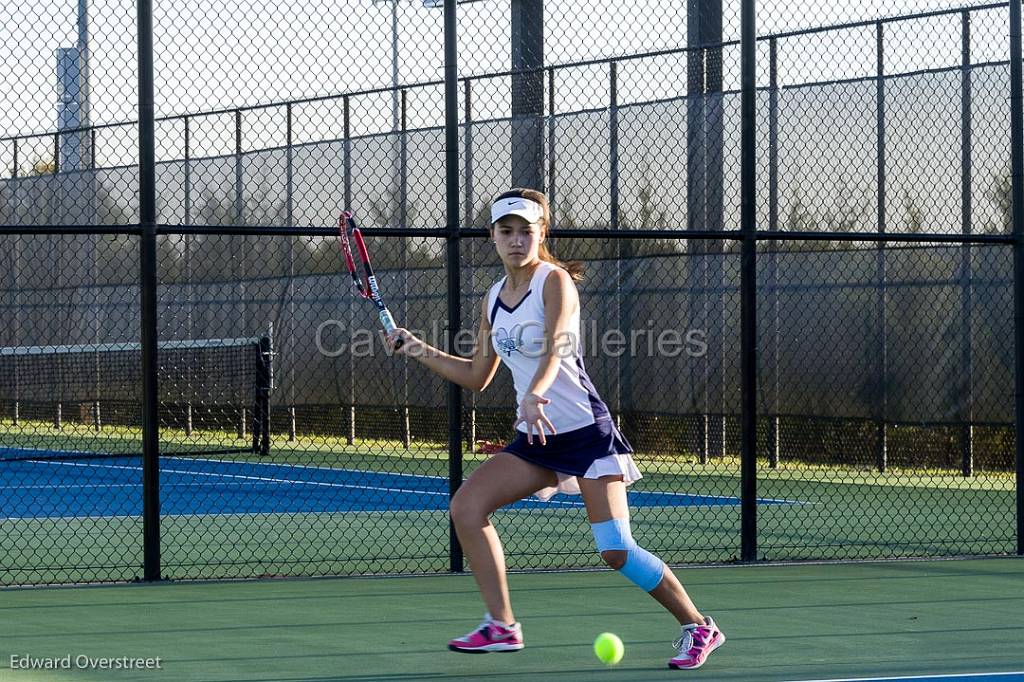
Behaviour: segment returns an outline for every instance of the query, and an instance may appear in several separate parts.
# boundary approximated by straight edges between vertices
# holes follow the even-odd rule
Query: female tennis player
[[[557,493],[582,494],[597,548],[605,562],[658,601],[678,620],[682,631],[673,644],[678,653],[668,662],[672,669],[698,668],[726,639],[713,620],[699,612],[672,571],[661,560],[639,546],[631,536],[626,486],[642,477],[631,457],[632,449],[615,425],[584,368],[580,340],[580,306],[575,282],[582,275],[579,263],[565,264],[553,257],[545,245],[551,215],[545,195],[534,190],[516,189],[497,196],[491,207],[491,237],[507,274],[491,287],[481,306],[478,343],[470,359],[448,355],[400,327],[386,336],[392,351],[398,338],[404,343],[396,352],[415,358],[437,374],[470,390],[483,391],[492,380],[500,360],[512,371],[518,404],[515,439],[474,471],[451,500],[450,514],[488,612],[477,629],[448,643],[450,650],[469,653],[518,651],[524,648],[523,632],[511,609],[502,545],[488,516],[499,508],[531,495],[545,501]]]

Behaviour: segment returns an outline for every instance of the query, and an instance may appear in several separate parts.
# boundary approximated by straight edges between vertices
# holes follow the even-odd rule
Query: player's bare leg
[[[451,501],[451,517],[463,550],[470,560],[473,574],[488,611],[494,619],[509,624],[515,623],[508,591],[504,553],[499,537],[489,519],[491,513],[501,507],[524,498],[540,489],[557,483],[557,477],[552,471],[532,464],[510,453],[500,452],[481,464],[461,486]]]

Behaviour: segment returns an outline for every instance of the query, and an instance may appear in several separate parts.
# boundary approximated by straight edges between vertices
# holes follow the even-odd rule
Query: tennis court
[[[0,677],[14,681],[85,680],[267,681],[526,680],[541,676],[561,680],[659,680],[678,679],[770,681],[914,677],[924,680],[967,682],[1017,682],[1024,678],[1024,562],[1014,558],[835,565],[777,565],[680,569],[681,580],[719,622],[729,639],[703,670],[674,672],[665,666],[676,630],[658,605],[610,571],[516,574],[509,576],[516,616],[524,625],[526,649],[518,653],[465,656],[445,650],[446,640],[474,625],[482,612],[471,576],[330,579],[6,590],[0,608]],[[59,671],[51,673],[9,670],[10,656],[57,657],[66,655],[162,657],[162,671]],[[590,650],[593,637],[604,631],[616,632],[625,642],[626,658],[614,669],[601,665]]]
[[[448,480],[442,477],[285,464],[168,457],[161,460],[161,510],[164,515],[208,516],[217,514],[328,513],[391,511],[446,511],[449,497]],[[0,507],[8,519],[138,516],[142,515],[142,461],[120,458],[89,458],[77,461],[62,459],[22,459],[34,456],[71,457],[76,453],[53,453],[11,448],[0,450],[0,458],[6,456],[22,458],[3,467],[4,481],[0,489]],[[630,493],[631,507],[698,507],[740,505],[739,497],[685,494],[670,492],[644,491]],[[515,503],[509,509],[530,509],[558,507],[584,508],[580,498],[560,494],[546,503],[532,498]],[[759,504],[785,504],[797,501],[761,499]],[[25,494],[35,488],[37,494]]]
[[[618,0],[241,0],[35,0],[0,5],[0,291],[0,681],[369,682],[504,680],[632,680],[1024,682],[1024,0]],[[577,495],[520,499],[498,510],[486,502],[526,494],[552,478],[521,460],[583,478],[591,513]],[[500,584],[505,567],[526,648],[515,655],[462,656],[447,647],[470,651],[520,646]],[[604,631],[622,637],[626,657],[613,668],[600,663],[592,643]],[[551,442],[524,445],[514,432],[526,422]],[[663,568],[673,566],[693,604]]]

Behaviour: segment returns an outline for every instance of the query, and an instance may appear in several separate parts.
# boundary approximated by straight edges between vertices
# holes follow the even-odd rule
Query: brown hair
[[[495,200],[506,198],[519,197],[539,203],[543,210],[543,215],[541,219],[541,237],[546,239],[552,222],[549,202],[543,193],[536,190],[524,188],[515,188],[498,196]],[[583,279],[584,266],[580,261],[562,261],[552,254],[546,243],[542,242],[539,246],[539,256],[541,260],[553,264],[566,270],[574,281],[579,281]]]

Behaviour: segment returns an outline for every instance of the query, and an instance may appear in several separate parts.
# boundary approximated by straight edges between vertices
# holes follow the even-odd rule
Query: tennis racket
[[[338,224],[341,248],[343,253],[347,268],[352,278],[357,296],[371,300],[377,308],[380,321],[386,332],[392,333],[397,327],[392,315],[381,298],[376,278],[374,274],[368,252],[360,230],[355,222],[353,213],[345,210],[339,217]],[[349,239],[350,233],[362,264],[363,276],[358,274]],[[403,345],[403,341],[399,338],[393,347],[397,350]]]

